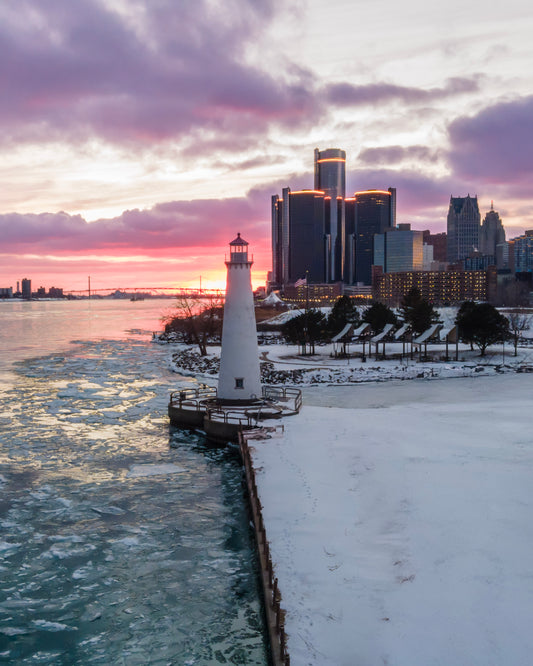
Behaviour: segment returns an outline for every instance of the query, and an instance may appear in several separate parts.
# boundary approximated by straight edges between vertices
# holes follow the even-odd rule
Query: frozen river
[[[155,300],[139,302],[109,301],[0,302],[0,661],[21,664],[267,664],[253,548],[243,496],[240,465],[230,450],[210,450],[200,438],[169,428],[166,412],[169,391],[192,381],[167,370],[167,348],[150,344],[151,331],[160,329],[159,318],[171,302]]]

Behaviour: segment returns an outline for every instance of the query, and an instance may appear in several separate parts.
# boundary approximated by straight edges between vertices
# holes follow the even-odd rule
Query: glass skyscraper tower
[[[327,265],[328,274],[326,282],[342,281],[344,277],[344,254],[345,208],[344,204],[346,185],[346,152],[340,149],[327,149],[323,151],[315,148],[314,159],[314,189],[323,192],[329,200],[329,217],[326,232],[329,236],[329,255]]]
[[[396,188],[390,188],[386,190],[369,190],[356,192],[354,196],[355,271],[355,282],[367,285],[372,284],[372,270],[374,250],[374,234],[382,234],[388,229],[396,226]]]
[[[273,265],[270,281],[271,287],[282,289],[307,276],[308,282],[316,284],[343,282],[352,285],[358,282],[371,285],[374,234],[381,233],[396,224],[396,192],[394,188],[358,192],[351,198],[346,199],[346,154],[344,150],[332,148],[322,151],[314,149],[314,189],[293,191],[288,187],[283,189],[281,197],[277,195],[272,196],[272,249]]]

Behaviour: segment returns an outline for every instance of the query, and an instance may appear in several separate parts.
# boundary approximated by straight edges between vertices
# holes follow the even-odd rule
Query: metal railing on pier
[[[185,403],[192,406],[196,403],[198,406],[207,400],[216,399],[217,395],[217,389],[214,387],[201,387],[203,388],[185,389],[174,391],[170,394],[170,405],[173,406],[178,407]]]
[[[264,399],[279,403],[286,402],[292,402],[291,409],[298,413],[302,405],[302,394],[301,390],[293,387],[277,386],[263,386],[262,391]]]

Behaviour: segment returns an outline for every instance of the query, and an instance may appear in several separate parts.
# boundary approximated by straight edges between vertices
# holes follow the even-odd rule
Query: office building
[[[378,269],[373,272],[373,295],[375,299],[392,307],[397,307],[401,302],[404,296],[413,288],[417,288],[424,299],[435,305],[450,305],[459,304],[467,300],[483,301],[494,300],[496,293],[497,272],[495,266],[485,271],[481,270],[473,271],[456,270],[438,271],[415,271],[391,273],[383,273]]]
[[[356,192],[354,196],[355,254],[355,283],[372,284],[372,269],[374,250],[374,234],[383,234],[388,228],[396,226],[396,191],[394,187],[387,190],[369,190]]]
[[[423,270],[424,266],[423,232],[411,230],[410,224],[401,224],[396,227],[374,236],[374,253],[373,266],[380,266],[383,272],[396,272],[418,270]]]
[[[533,273],[533,230],[527,230],[524,235],[515,238],[511,240],[510,254],[512,251],[512,269],[514,273]]]
[[[22,298],[28,300],[30,300],[32,295],[31,288],[31,280],[29,279],[22,279]]]
[[[471,197],[468,194],[467,197],[450,197],[450,201],[447,219],[447,261],[451,263],[455,263],[464,259],[479,249],[480,221],[480,215],[477,197]]]
[[[493,202],[491,202],[491,209],[486,214],[480,230],[480,236],[479,249],[482,255],[496,257],[497,252],[496,249],[498,245],[505,242],[505,231],[498,212],[494,211]]]
[[[433,261],[442,263],[447,262],[447,234],[444,232],[434,234],[429,230],[425,230],[423,233],[424,243],[433,247]]]
[[[396,191],[392,187],[387,190],[369,190],[358,192],[351,198],[346,198],[346,153],[342,149],[332,148],[321,151],[316,149],[314,155],[314,189],[293,191],[288,187],[283,189],[281,197],[274,194],[271,204],[273,265],[269,287],[282,289],[307,276],[308,281],[315,284],[342,283],[348,285],[371,285],[371,271],[373,256],[373,236],[396,224]]]
[[[331,240],[327,230],[331,199],[323,191],[311,190],[301,190],[292,192],[289,188],[284,188],[282,199],[275,194],[272,199],[273,279],[275,286],[292,284],[298,280],[307,277],[308,282],[319,283],[329,282],[328,278],[331,254]]]

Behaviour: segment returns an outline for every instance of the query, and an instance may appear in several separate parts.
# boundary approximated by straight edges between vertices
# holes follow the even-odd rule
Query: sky
[[[251,244],[254,286],[263,283],[271,265],[270,198],[284,187],[313,187],[313,149],[341,148],[347,151],[347,195],[361,189],[397,187],[397,222],[410,222],[414,228],[445,232],[449,196],[478,195],[482,217],[494,201],[510,239],[533,227],[533,93],[531,82],[533,17],[525,0],[489,4],[471,0],[450,0],[446,3],[339,0],[118,0],[10,0],[0,3],[0,145],[0,286],[13,286],[26,276],[33,286],[86,289],[90,274],[92,289],[191,286],[221,287],[225,279],[224,256],[237,231]]]

